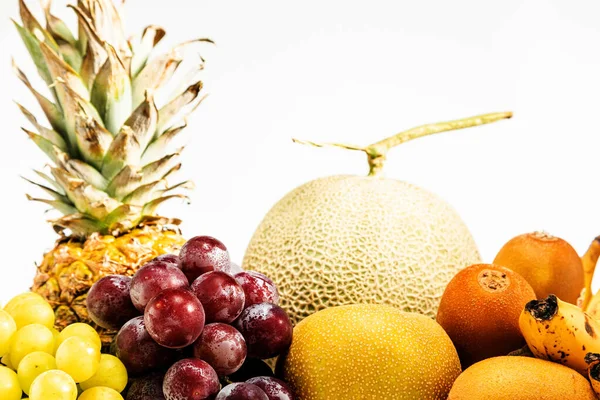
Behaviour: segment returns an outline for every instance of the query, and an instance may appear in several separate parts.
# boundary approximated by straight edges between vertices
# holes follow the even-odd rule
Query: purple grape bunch
[[[133,277],[113,275],[102,278],[93,285],[87,297],[87,305],[90,317],[98,326],[118,331],[112,346],[115,354],[125,364],[132,379],[125,400],[143,400],[158,399],[173,400],[202,399],[225,400],[294,400],[290,386],[276,378],[265,360],[285,353],[291,344],[293,333],[292,321],[278,304],[279,296],[276,286],[267,276],[253,271],[244,271],[231,261],[224,243],[210,236],[197,236],[185,243],[178,255],[168,254],[157,257],[140,268]]]

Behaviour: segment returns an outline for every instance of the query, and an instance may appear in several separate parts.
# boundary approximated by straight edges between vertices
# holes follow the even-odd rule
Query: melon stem
[[[387,153],[390,149],[408,141],[422,137],[443,132],[468,128],[495,122],[512,117],[512,112],[500,112],[496,113],[485,114],[467,118],[444,122],[423,125],[407,130],[368,146],[365,150],[367,154],[370,168],[369,176],[375,176],[381,173],[386,157]]]
[[[584,278],[585,286],[584,297],[581,308],[585,311],[588,307],[593,295],[591,286],[596,266],[600,257],[600,235],[593,240],[585,254],[582,257],[582,261],[584,272]]]
[[[499,112],[480,115],[467,118],[444,122],[423,125],[407,130],[365,147],[347,144],[331,143],[315,143],[315,142],[293,139],[294,142],[315,147],[334,147],[349,150],[363,151],[367,156],[369,167],[369,176],[375,176],[380,175],[387,157],[387,153],[390,149],[408,141],[437,133],[468,128],[495,122],[512,117],[512,112]]]

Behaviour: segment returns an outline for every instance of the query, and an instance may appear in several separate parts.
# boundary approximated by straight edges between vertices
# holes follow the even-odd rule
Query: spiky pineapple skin
[[[42,262],[38,267],[31,290],[43,296],[52,305],[56,315],[56,328],[60,330],[71,323],[82,322],[90,324],[98,329],[104,345],[109,345],[116,332],[97,327],[89,318],[86,306],[86,299],[88,291],[97,280],[107,275],[118,274],[132,276],[139,268],[152,259],[163,254],[177,254],[185,240],[178,230],[157,225],[148,225],[134,230],[120,236],[93,234],[85,242],[69,241],[59,243],[51,250],[44,254]]]

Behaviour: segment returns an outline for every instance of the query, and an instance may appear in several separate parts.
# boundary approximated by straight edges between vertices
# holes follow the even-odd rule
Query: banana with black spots
[[[520,329],[531,351],[536,357],[560,363],[576,370],[584,376],[588,376],[588,365],[585,358],[588,353],[600,353],[600,323],[577,306],[560,300],[556,296],[551,294],[545,299],[529,301],[520,316],[519,323]]]
[[[598,397],[600,398],[600,353],[591,353],[591,352],[586,355],[585,360],[588,365],[588,377],[591,383],[592,388]]]

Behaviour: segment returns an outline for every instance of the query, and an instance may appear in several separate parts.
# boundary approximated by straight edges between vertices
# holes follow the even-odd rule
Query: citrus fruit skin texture
[[[558,400],[597,400],[588,380],[574,370],[560,364],[535,358],[515,356],[504,356],[487,359],[475,364],[463,372],[456,381],[447,400]]]
[[[402,181],[380,177],[342,176],[325,177],[306,183],[289,193],[268,212],[254,234],[245,253],[243,268],[260,272],[272,278],[280,293],[281,305],[296,323],[316,311],[334,306],[363,303],[381,303],[393,305],[405,311],[416,312],[435,318],[440,298],[448,282],[462,268],[481,261],[477,247],[469,231],[455,210],[440,198],[426,190]]]
[[[524,278],[512,270],[501,266],[489,264],[476,264],[463,269],[449,283],[442,297],[436,320],[450,336],[458,352],[463,369],[486,358],[505,355],[522,347],[526,344],[519,326],[519,318],[527,302],[536,299],[535,292]]]
[[[290,384],[298,398],[304,400],[405,400],[421,399],[426,400],[446,399],[451,386],[461,371],[459,359],[451,340],[440,326],[430,318],[416,313],[406,313],[387,305],[371,305],[366,304],[335,307],[318,312],[305,319],[295,327],[292,345],[287,355],[280,357],[276,371]]]
[[[499,251],[494,260],[494,264],[505,266],[522,275],[530,284],[536,293],[538,299],[545,298],[552,294],[565,301],[575,305],[584,285],[584,278],[583,265],[580,257],[574,248],[566,241],[543,232],[534,232],[517,236],[508,241]]]

